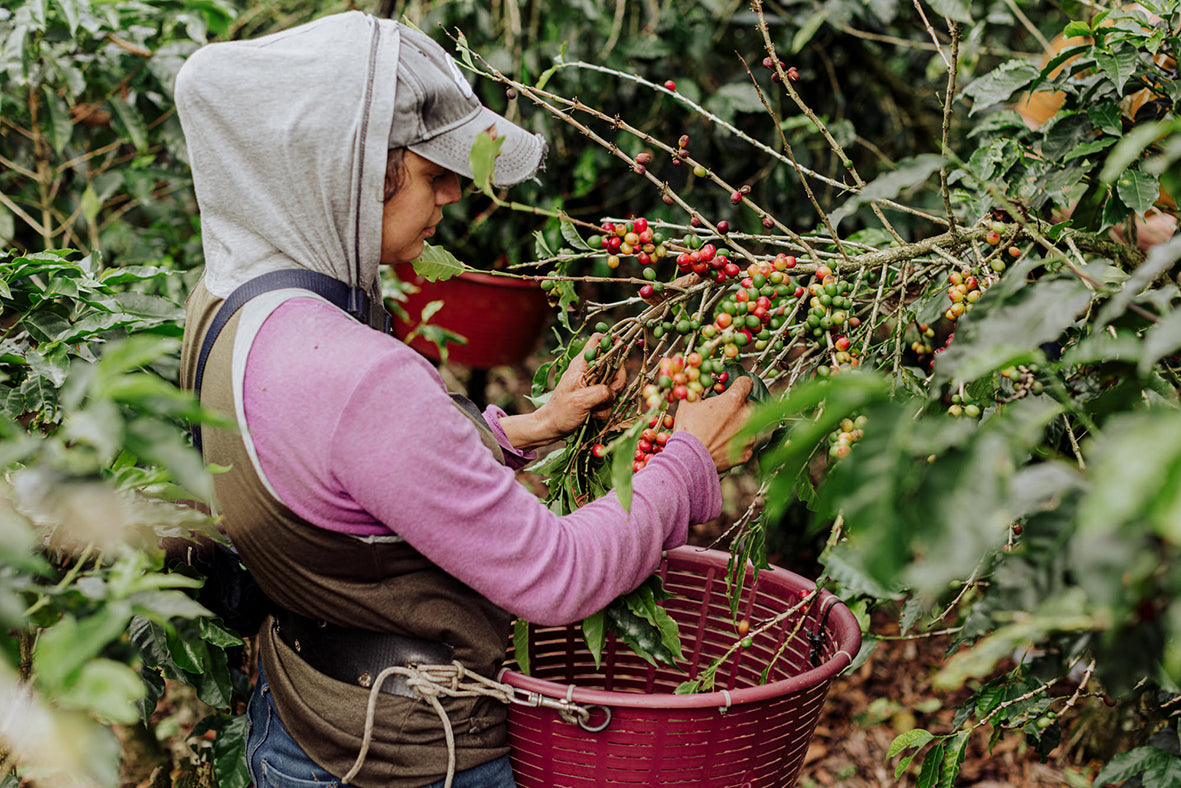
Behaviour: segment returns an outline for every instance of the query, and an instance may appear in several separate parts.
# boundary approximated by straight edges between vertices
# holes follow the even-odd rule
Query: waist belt
[[[342,627],[315,620],[286,611],[274,612],[275,633],[314,669],[336,680],[368,689],[381,671],[392,666],[407,667],[414,665],[446,665],[452,662],[454,648],[449,644],[406,636]],[[380,692],[406,697],[419,698],[408,685],[404,676],[396,674],[385,679],[380,686]]]

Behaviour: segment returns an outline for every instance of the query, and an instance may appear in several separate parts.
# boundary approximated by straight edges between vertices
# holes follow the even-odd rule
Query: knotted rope
[[[571,702],[547,699],[530,692],[526,701],[517,697],[518,689],[467,670],[457,660],[449,664],[398,666],[387,667],[376,676],[370,689],[361,749],[355,762],[341,780],[347,784],[360,771],[372,742],[377,702],[382,684],[389,676],[400,675],[405,676],[408,687],[418,696],[429,703],[438,715],[443,725],[448,751],[448,764],[444,788],[452,788],[456,762],[454,735],[450,721],[439,697],[443,696],[455,698],[485,696],[494,698],[504,703],[518,703],[535,706],[549,706],[555,708],[564,720],[585,725],[590,716],[589,710]]]

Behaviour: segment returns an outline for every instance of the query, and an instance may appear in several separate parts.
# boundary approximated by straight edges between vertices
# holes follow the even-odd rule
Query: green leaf
[[[1121,139],[1124,135],[1119,104],[1114,101],[1103,101],[1087,108],[1087,114],[1093,124],[1105,133]]]
[[[1111,82],[1115,85],[1117,93],[1122,95],[1124,86],[1136,69],[1140,58],[1139,50],[1134,46],[1124,44],[1118,46],[1114,52],[1107,52],[1096,48],[1094,55],[1100,67]]]
[[[930,0],[931,7],[940,15],[957,22],[966,23],[972,23],[971,6],[970,0]]]
[[[945,753],[940,772],[939,788],[954,788],[960,769],[966,754],[966,747],[971,734],[971,730],[962,730],[950,737],[945,744]]]
[[[1181,233],[1166,242],[1155,245],[1149,252],[1144,262],[1136,268],[1124,284],[1123,288],[1112,297],[1108,303],[1104,304],[1097,314],[1095,330],[1103,328],[1123,313],[1131,302],[1136,297],[1158,277],[1170,269],[1174,263],[1181,259]]]
[[[916,728],[903,732],[895,737],[888,749],[886,758],[893,758],[906,749],[923,747],[936,737],[925,729]]]
[[[111,603],[95,611],[92,615],[80,620],[67,614],[55,625],[42,631],[37,641],[33,659],[37,684],[52,692],[57,692],[76,682],[84,665],[98,656],[106,646],[122,636],[131,617],[130,607],[121,603]]]
[[[234,717],[220,727],[212,749],[214,773],[219,788],[249,788],[251,782],[247,766],[246,743],[249,730],[248,716],[242,714]]]
[[[43,89],[44,103],[48,111],[49,127],[49,138],[54,151],[60,156],[69,143],[73,132],[73,123],[65,103],[55,91],[47,86]]]
[[[1008,353],[1017,358],[1018,350],[1036,351],[1041,344],[1056,340],[1075,323],[1091,302],[1092,294],[1080,280],[1064,279],[1040,281],[1037,287],[1024,287],[1009,297],[1002,293],[998,297],[991,288],[975,305],[975,309],[962,320],[954,341],[939,357],[935,367],[934,388],[947,381],[965,381],[996,368],[989,365],[1002,360]],[[984,364],[980,359],[981,353],[988,353]]]
[[[442,247],[426,244],[422,255],[412,263],[416,273],[431,282],[444,281],[465,272],[469,268],[459,261],[448,251]]]
[[[1166,356],[1174,354],[1181,350],[1181,309],[1176,309],[1163,317],[1156,323],[1151,326],[1144,336],[1143,353],[1139,360],[1137,371],[1142,376],[1146,376],[1159,360]]]
[[[1172,469],[1181,466],[1181,414],[1175,411],[1159,412],[1129,412],[1110,418],[1102,433],[1087,443],[1084,449],[1093,486],[1079,507],[1079,530],[1081,534],[1092,533],[1119,532],[1124,525],[1132,526],[1146,518],[1145,507],[1157,500],[1170,497],[1173,482]]]
[[[1104,150],[1116,144],[1119,139],[1112,137],[1103,137],[1096,140],[1090,140],[1082,143],[1074,147],[1061,158],[1064,163],[1089,156],[1093,153]]]
[[[582,633],[587,646],[595,660],[596,669],[601,666],[601,653],[606,641],[606,614],[601,610],[583,619],[582,624]]]
[[[1156,201],[1159,194],[1159,182],[1156,177],[1135,169],[1128,169],[1116,180],[1116,191],[1122,202],[1138,214],[1143,215]]]
[[[68,413],[63,421],[62,434],[65,439],[73,443],[83,443],[95,448],[103,462],[110,464],[122,449],[124,432],[124,421],[117,405],[109,400],[97,400],[83,409]]]
[[[1092,29],[1090,23],[1083,21],[1074,20],[1067,24],[1062,35],[1067,38],[1078,37],[1090,37]]]
[[[212,646],[219,648],[228,648],[243,645],[245,641],[241,637],[212,619],[203,615],[196,619],[197,629],[199,636]]]
[[[58,698],[63,706],[90,712],[112,722],[128,725],[136,723],[140,716],[137,704],[144,696],[145,687],[138,674],[127,665],[110,659],[94,659],[83,665],[77,679],[70,687],[69,691]]]
[[[808,43],[827,20],[829,12],[822,10],[813,13],[800,25],[791,41],[790,50],[791,54],[798,54]]]
[[[571,221],[560,221],[560,229],[563,239],[574,249],[580,251],[590,250],[589,246],[579,233]]]
[[[861,205],[879,200],[895,198],[904,190],[924,183],[933,173],[937,172],[948,161],[938,154],[923,154],[903,161],[895,169],[880,176],[862,188],[860,192],[852,197],[829,215],[834,227],[843,219],[853,214]]]
[[[75,0],[54,0],[61,10],[63,15],[66,18],[71,38],[75,35],[79,22],[79,10]]]
[[[138,110],[130,105],[126,99],[117,95],[111,97],[109,101],[114,110],[115,116],[122,131],[138,151],[146,152],[148,145],[148,133],[141,116]]]
[[[493,179],[496,159],[499,154],[504,143],[504,138],[493,138],[486,129],[478,134],[472,146],[469,156],[469,162],[473,175],[473,182],[490,198],[495,199],[493,188]]]
[[[530,637],[530,622],[518,618],[514,620],[513,637],[514,658],[520,671],[525,675],[529,675],[531,670],[531,662],[529,649]]]
[[[1115,783],[1119,783],[1140,775],[1146,775],[1150,772],[1165,774],[1170,767],[1175,773],[1181,763],[1176,755],[1158,747],[1146,746],[1115,755],[1100,771],[1096,776],[1093,784],[1096,788]],[[1179,785],[1175,776],[1173,783],[1150,781],[1143,784],[1155,786]]]
[[[944,744],[940,741],[928,751],[923,761],[917,781],[918,788],[935,788],[938,783],[944,756]]]
[[[612,485],[615,491],[618,502],[626,512],[630,512],[632,496],[632,484],[634,457],[644,422],[637,420],[630,428],[612,441],[609,447],[612,455],[611,472]]]
[[[1010,60],[975,80],[965,87],[961,93],[961,98],[971,100],[972,104],[970,115],[999,103],[1009,102],[1016,92],[1028,86],[1040,73],[1038,68],[1025,60]]]
[[[94,223],[102,207],[102,204],[91,184],[88,184],[81,197],[80,205],[84,216],[88,222]]]

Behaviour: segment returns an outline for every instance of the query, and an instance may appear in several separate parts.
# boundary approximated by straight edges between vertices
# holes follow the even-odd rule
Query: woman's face
[[[413,261],[422,254],[426,239],[433,235],[435,226],[442,218],[442,207],[457,201],[461,195],[458,175],[406,149],[403,160],[404,171],[401,188],[384,204],[382,225],[381,264],[388,264]]]

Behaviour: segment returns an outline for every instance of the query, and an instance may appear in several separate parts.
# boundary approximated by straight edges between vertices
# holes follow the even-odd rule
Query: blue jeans
[[[280,720],[264,674],[260,664],[258,681],[248,704],[247,712],[249,724],[246,752],[249,771],[255,788],[340,788],[341,780],[316,764],[295,741]],[[452,788],[516,788],[508,755],[454,775]],[[424,788],[443,788],[445,782],[441,780]]]

